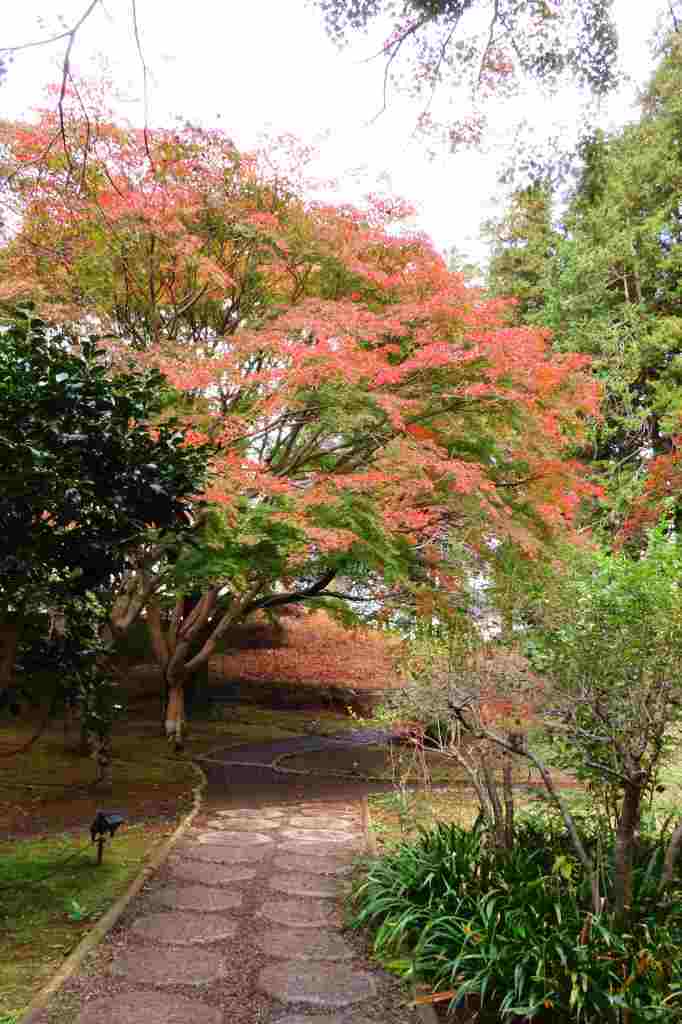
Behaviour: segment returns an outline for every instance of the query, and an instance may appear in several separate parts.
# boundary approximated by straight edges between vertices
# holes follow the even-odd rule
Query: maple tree
[[[167,732],[181,742],[184,680],[208,659],[229,627],[259,609],[274,610],[288,604],[374,600],[376,610],[387,609],[397,587],[412,600],[443,602],[459,582],[451,536],[486,553],[506,538],[532,556],[555,532],[567,529],[581,500],[597,493],[574,461],[563,459],[565,442],[579,437],[599,402],[584,356],[551,353],[546,331],[507,324],[505,299],[490,300],[451,271],[428,239],[403,227],[412,209],[402,200],[369,196],[363,209],[326,201],[306,178],[307,151],[287,136],[264,152],[243,153],[222,133],[187,126],[148,133],[117,122],[105,112],[84,118],[75,96],[66,123],[68,149],[55,144],[60,125],[48,109],[37,123],[5,125],[2,140],[9,169],[7,194],[16,226],[0,252],[1,295],[11,300],[29,296],[46,319],[59,319],[77,337],[84,324],[96,324],[113,361],[133,355],[140,368],[158,366],[181,395],[172,412],[183,420],[189,443],[219,445],[203,496],[210,507],[194,518],[192,536],[139,545],[112,610],[112,628],[122,630],[143,611],[168,685]]]

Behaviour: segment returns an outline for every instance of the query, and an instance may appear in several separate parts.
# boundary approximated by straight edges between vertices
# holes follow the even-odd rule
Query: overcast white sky
[[[381,103],[382,62],[363,60],[373,52],[370,41],[358,40],[351,50],[339,53],[323,34],[319,13],[299,0],[137,0],[145,56],[153,74],[150,123],[164,123],[174,114],[211,126],[220,125],[241,146],[249,148],[263,131],[291,132],[320,144],[320,172],[340,179],[345,198],[353,198],[377,186],[390,187],[419,205],[418,226],[430,234],[442,249],[453,244],[480,257],[478,238],[480,223],[494,212],[501,196],[495,182],[502,151],[498,144],[513,111],[500,111],[497,121],[499,136],[483,154],[445,154],[430,162],[420,144],[410,140],[416,109],[397,97],[386,114],[370,124]],[[112,76],[132,97],[126,111],[132,120],[140,120],[141,74],[131,35],[129,0],[107,0],[106,11],[97,10],[79,36],[72,63],[83,73],[92,73],[102,52],[107,55]],[[56,61],[63,53],[61,45],[19,53],[0,92],[0,116],[22,116],[41,101],[44,85],[57,79]],[[59,27],[57,11],[70,26],[86,6],[85,0],[24,0],[3,11],[0,44],[8,46],[39,38]],[[648,44],[660,0],[615,0],[624,65],[638,84],[647,78],[651,68]],[[523,100],[523,110],[536,118],[538,134],[549,133],[558,114],[569,125],[576,120],[578,98],[568,95],[547,105]],[[611,102],[603,117],[616,124],[633,117],[631,87]]]

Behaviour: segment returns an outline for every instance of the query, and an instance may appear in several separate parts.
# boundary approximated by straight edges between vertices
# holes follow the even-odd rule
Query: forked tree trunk
[[[147,603],[147,621],[156,658],[162,669],[167,692],[164,727],[167,738],[174,744],[176,750],[182,749],[185,720],[185,683],[195,673],[202,670],[209,660],[221,635],[234,623],[240,620],[248,606],[263,585],[259,581],[239,601],[214,619],[220,587],[211,587],[202,595],[195,595],[190,598],[179,598],[167,624],[164,623],[159,602],[154,598]]]

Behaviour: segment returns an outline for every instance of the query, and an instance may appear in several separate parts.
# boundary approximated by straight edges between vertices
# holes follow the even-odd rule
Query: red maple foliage
[[[403,227],[410,205],[369,195],[363,209],[322,201],[309,190],[297,148],[286,139],[284,162],[274,152],[242,154],[225,134],[191,127],[146,133],[116,122],[105,110],[84,119],[75,96],[65,125],[69,146],[54,145],[62,128],[49,110],[34,124],[4,124],[0,130],[8,172],[6,193],[15,208],[0,256],[0,301],[31,300],[44,317],[71,331],[75,344],[84,330],[105,337],[111,360],[159,366],[173,388],[168,409],[201,439],[209,438],[220,447],[205,497],[215,510],[204,522],[203,543],[166,563],[159,548],[136,565],[119,600],[115,624],[122,628],[147,604],[157,652],[172,691],[212,652],[229,625],[260,608],[327,594],[338,577],[340,600],[370,587],[379,606],[397,583],[417,591],[447,592],[459,584],[448,553],[451,535],[482,551],[506,537],[532,556],[546,539],[569,529],[580,502],[598,493],[576,462],[564,458],[564,446],[582,436],[586,420],[598,412],[598,391],[582,355],[553,353],[546,331],[508,325],[505,300],[486,298],[449,269],[428,239]],[[205,595],[187,616],[180,601],[164,632],[160,593],[198,591]],[[202,630],[206,638],[198,653],[189,654]]]
[[[622,545],[630,541],[640,542],[646,530],[654,526],[664,516],[678,516],[679,500],[682,493],[682,436],[675,436],[671,442],[671,451],[656,457],[649,464],[641,493],[634,498],[627,517],[619,534],[618,541]]]

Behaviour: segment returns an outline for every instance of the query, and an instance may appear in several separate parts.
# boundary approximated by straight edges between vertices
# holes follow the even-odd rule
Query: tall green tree
[[[516,297],[522,322],[551,328],[557,351],[580,351],[592,356],[594,369],[604,385],[603,419],[595,425],[583,456],[595,462],[608,482],[610,498],[606,524],[610,532],[626,520],[655,458],[671,454],[682,414],[682,213],[679,200],[682,182],[682,36],[675,32],[667,41],[658,68],[641,97],[641,118],[611,135],[596,131],[582,142],[579,153],[581,170],[556,230],[550,226],[551,195],[537,218],[527,200],[540,186],[514,196],[510,210],[495,231],[488,286],[495,292],[502,289]]]
[[[528,322],[529,317],[545,309],[545,279],[548,265],[556,253],[559,236],[553,225],[553,194],[549,184],[538,182],[514,192],[509,207],[501,218],[487,221],[483,228],[483,236],[490,245],[490,259],[488,267],[488,287],[492,294],[498,296],[513,296],[516,301],[515,318],[518,322]]]

